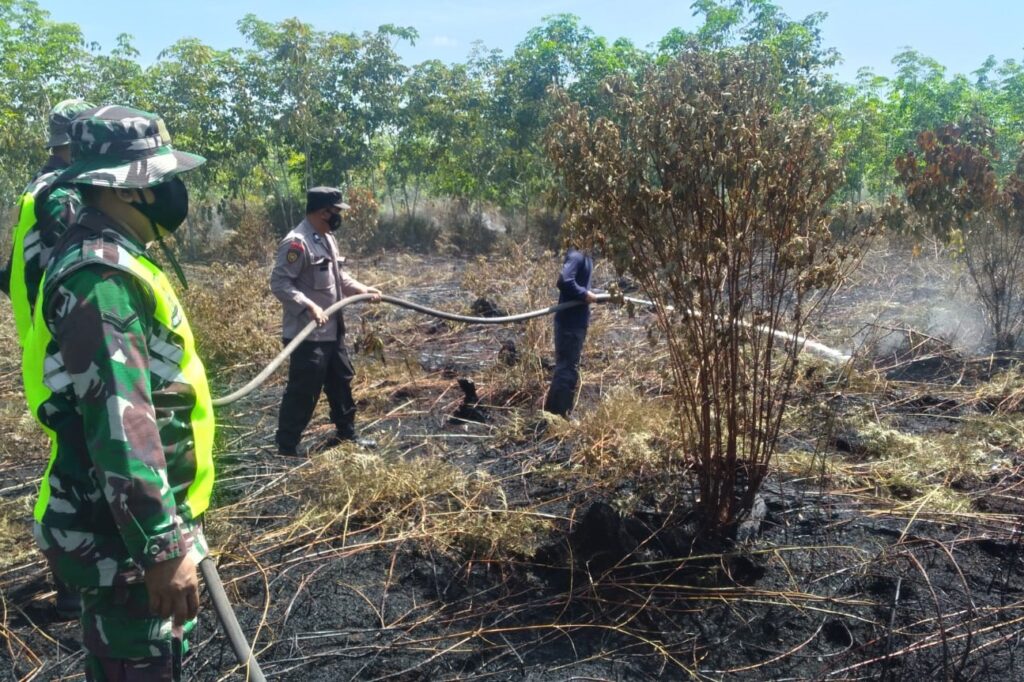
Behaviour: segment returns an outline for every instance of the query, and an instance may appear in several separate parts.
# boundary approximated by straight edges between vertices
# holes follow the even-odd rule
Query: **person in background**
[[[276,441],[279,455],[297,456],[302,434],[311,419],[321,391],[326,394],[336,432],[330,444],[354,442],[364,447],[374,447],[374,441],[358,438],[355,424],[356,408],[351,389],[354,370],[345,345],[345,325],[341,310],[329,316],[323,311],[343,298],[359,294],[372,294],[378,301],[381,291],[354,280],[342,267],[338,247],[333,234],[342,224],[342,212],[350,207],[342,201],[342,190],[332,187],[315,187],[307,190],[306,213],[304,220],[285,236],[279,245],[270,279],[271,292],[283,303],[282,335],[285,346],[313,319],[318,327],[298,346],[289,359],[288,381],[280,408]]]
[[[557,311],[554,316],[554,340],[556,365],[551,383],[543,407],[544,411],[567,418],[573,409],[579,378],[579,366],[590,317],[590,304],[596,302],[596,296],[590,289],[593,266],[591,255],[571,247],[567,253],[557,281],[559,293],[558,302],[581,301],[585,304]]]
[[[8,263],[0,272],[0,289],[10,297],[19,343],[23,348],[31,328],[32,316],[40,282],[51,255],[53,247],[74,221],[81,204],[79,193],[73,186],[53,187],[54,181],[71,162],[70,127],[73,117],[94,106],[80,99],[65,99],[51,109],[48,119],[48,137],[46,145],[51,155],[25,188],[19,200],[16,225],[13,229],[12,248]],[[78,617],[80,609],[80,596],[53,575],[56,594],[54,605],[58,619],[70,620]]]
[[[79,193],[72,184],[53,187],[54,181],[71,162],[70,127],[72,119],[81,112],[93,108],[92,104],[79,99],[66,99],[57,104],[49,114],[47,147],[50,154],[43,166],[33,177],[19,198],[18,219],[13,232],[12,251],[7,264],[0,272],[0,290],[11,297],[17,331],[22,346],[28,330],[40,280],[47,265],[54,245],[72,223],[81,204]]]

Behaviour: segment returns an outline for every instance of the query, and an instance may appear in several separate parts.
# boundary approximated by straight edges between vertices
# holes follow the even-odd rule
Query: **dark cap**
[[[328,207],[335,207],[342,210],[346,210],[351,207],[342,201],[342,194],[341,190],[337,188],[320,186],[311,188],[307,190],[306,199],[306,215]]]

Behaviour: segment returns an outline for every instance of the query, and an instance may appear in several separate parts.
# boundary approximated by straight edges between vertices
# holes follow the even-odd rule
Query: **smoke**
[[[878,359],[906,353],[915,343],[928,339],[932,348],[938,343],[966,356],[975,356],[991,352],[993,341],[987,330],[983,313],[966,272],[951,259],[941,254],[914,257],[909,249],[877,248],[867,254],[857,279],[837,295],[834,304],[826,314],[833,331],[828,336],[840,347],[871,355]]]

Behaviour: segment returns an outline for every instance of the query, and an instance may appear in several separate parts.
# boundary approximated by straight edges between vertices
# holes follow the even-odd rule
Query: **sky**
[[[387,23],[414,27],[421,36],[414,47],[398,48],[407,65],[434,58],[449,62],[464,61],[475,40],[508,53],[548,14],[574,13],[597,34],[612,40],[624,36],[641,48],[657,42],[670,28],[694,29],[698,23],[691,9],[692,0],[517,0],[493,2],[471,2],[467,0],[291,0],[179,0],[164,2],[97,5],[76,0],[37,0],[54,20],[79,23],[86,39],[109,50],[119,33],[131,33],[143,63],[152,63],[161,50],[181,38],[194,37],[220,50],[245,44],[235,25],[247,12],[272,22],[295,16],[321,30],[362,33]],[[837,48],[845,61],[835,70],[840,80],[852,82],[861,66],[881,75],[893,75],[892,57],[908,46],[942,63],[952,73],[970,74],[988,58],[1024,60],[1024,0],[774,0],[790,18],[799,19],[818,11],[828,13],[822,29],[824,46]]]

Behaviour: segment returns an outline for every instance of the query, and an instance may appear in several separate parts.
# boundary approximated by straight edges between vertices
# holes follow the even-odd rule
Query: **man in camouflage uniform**
[[[178,175],[203,163],[204,158],[174,150],[164,122],[155,114],[109,105],[84,112],[71,123],[75,160],[57,181],[76,184],[85,203],[76,221],[58,244],[42,284],[23,370],[30,406],[55,443],[35,511],[35,536],[57,577],[81,592],[83,640],[87,651],[87,680],[176,680],[199,602],[196,566],[208,551],[198,520],[207,507],[213,482],[213,417],[205,371],[196,356],[193,337],[169,281],[147,255],[145,246],[177,229],[188,213],[188,193]]]
[[[280,241],[270,280],[271,291],[284,305],[282,329],[283,340],[286,345],[313,319],[318,326],[296,349],[290,357],[288,381],[279,413],[279,422],[276,438],[279,454],[296,456],[302,433],[311,419],[321,391],[327,395],[331,418],[337,428],[332,443],[355,442],[365,447],[374,447],[373,440],[357,438],[355,423],[356,408],[351,389],[354,370],[346,349],[344,320],[341,311],[327,317],[323,310],[345,297],[369,293],[378,300],[381,291],[356,281],[342,268],[337,243],[332,235],[341,225],[341,212],[350,207],[342,201],[341,190],[331,187],[314,187],[307,191],[306,218]]]
[[[53,181],[70,162],[70,122],[77,114],[93,107],[80,99],[66,99],[51,109],[48,121],[49,135],[46,145],[50,152],[49,158],[24,191],[19,203],[18,217],[14,230],[11,255],[6,266],[0,272],[0,289],[11,298],[19,343],[23,344],[31,324],[32,309],[38,292],[38,288],[53,247],[72,222],[80,206],[80,196],[72,187],[52,188]],[[54,577],[56,589],[55,610],[61,619],[71,619],[78,616],[80,605],[79,595]]]
[[[20,256],[22,261],[22,287],[15,283],[13,289],[24,297],[27,309],[34,305],[39,283],[55,244],[73,220],[80,205],[80,197],[73,187],[52,188],[54,179],[70,164],[71,154],[69,129],[72,119],[78,114],[94,106],[80,99],[65,99],[51,110],[48,121],[49,136],[46,145],[51,154],[24,190],[20,205],[26,205],[26,195],[33,198],[34,212],[32,217],[19,215],[19,223],[25,218],[27,228],[19,243],[14,244],[7,264],[0,273],[0,290],[10,296],[12,292],[11,278],[15,257]],[[23,339],[22,324],[31,322],[16,315],[19,339]]]

